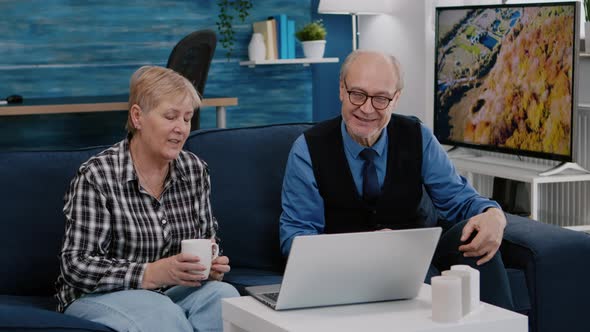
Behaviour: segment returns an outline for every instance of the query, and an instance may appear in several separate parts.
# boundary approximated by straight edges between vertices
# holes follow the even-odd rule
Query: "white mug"
[[[219,251],[219,246],[215,243],[214,243],[209,239],[189,239],[181,241],[181,252],[196,256],[200,258],[199,264],[203,265],[207,270],[200,272],[207,277],[209,276],[212,260],[218,257]]]

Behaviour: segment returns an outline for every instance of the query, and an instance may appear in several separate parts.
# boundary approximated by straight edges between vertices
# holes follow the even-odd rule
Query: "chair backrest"
[[[210,65],[214,55],[217,39],[214,31],[210,30],[199,30],[189,34],[179,41],[172,51],[167,62],[167,67],[176,71],[188,79],[195,87],[202,97]]]

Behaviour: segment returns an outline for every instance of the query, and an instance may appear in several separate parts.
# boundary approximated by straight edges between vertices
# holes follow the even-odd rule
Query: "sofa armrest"
[[[555,331],[559,330],[576,331],[587,331],[588,326],[585,321],[587,301],[590,297],[590,283],[586,282],[590,275],[590,236],[582,232],[577,232],[510,214],[506,214],[507,218],[507,224],[501,249],[502,257],[506,266],[524,270],[531,301],[532,311],[529,317],[531,327],[533,331]]]

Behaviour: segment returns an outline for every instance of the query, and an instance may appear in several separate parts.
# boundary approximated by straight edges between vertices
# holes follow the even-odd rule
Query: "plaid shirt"
[[[180,253],[180,240],[195,238],[212,238],[216,236],[217,223],[211,212],[209,197],[210,193],[210,181],[207,164],[191,152],[182,151],[172,163],[160,200],[153,198],[140,186],[131,158],[128,138],[93,157],[81,165],[65,196],[65,205],[63,209],[66,218],[65,233],[61,251],[59,256],[61,273],[56,283],[58,311],[64,311],[69,304],[86,293],[106,292],[140,288],[147,263]]]

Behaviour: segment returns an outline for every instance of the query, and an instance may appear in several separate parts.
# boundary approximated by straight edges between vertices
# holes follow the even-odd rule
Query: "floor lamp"
[[[391,0],[319,0],[318,13],[323,14],[338,14],[351,15],[352,21],[352,50],[356,50],[358,47],[358,15],[368,15],[387,14],[391,13],[393,9]]]

